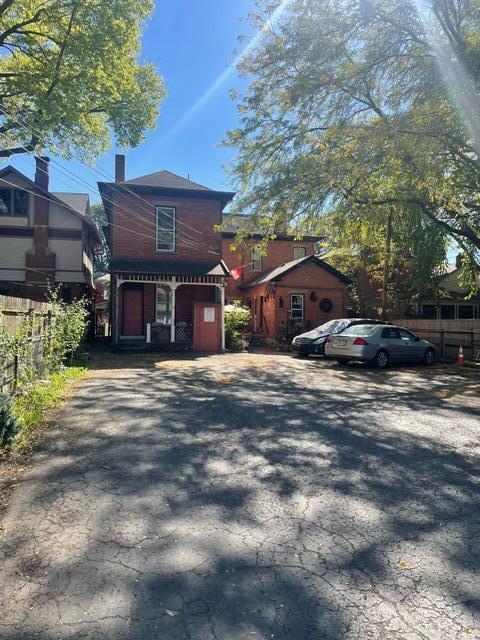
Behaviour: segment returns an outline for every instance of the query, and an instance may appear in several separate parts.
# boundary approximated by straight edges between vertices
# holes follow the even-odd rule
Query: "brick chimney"
[[[55,255],[51,250],[48,243],[49,235],[48,231],[49,217],[49,199],[43,193],[36,193],[33,197],[34,202],[32,223],[33,231],[33,246],[26,252],[25,261],[25,278],[27,283],[36,284],[40,287],[38,291],[45,293],[45,287],[47,282],[55,283]],[[43,191],[48,191],[49,183],[49,157],[36,157],[35,185]]]
[[[115,182],[121,182],[125,181],[125,154],[115,154]]]
[[[35,182],[42,190],[48,191],[49,185],[49,158],[44,156],[39,157],[37,156],[35,157],[36,165],[35,178]]]

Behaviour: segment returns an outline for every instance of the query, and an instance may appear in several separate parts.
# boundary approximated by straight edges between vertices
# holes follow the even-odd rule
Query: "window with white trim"
[[[156,206],[156,250],[164,252],[175,252],[175,233],[176,211],[175,207],[160,206]]]
[[[295,323],[299,324],[303,324],[304,318],[304,294],[290,294],[290,319]]]
[[[156,311],[155,318],[156,322],[166,325],[171,325],[171,292],[170,288],[162,285],[157,285],[156,292]]]
[[[259,249],[253,248],[251,250],[251,270],[254,271],[261,271],[262,269],[262,257],[258,250]]]
[[[306,247],[302,246],[294,246],[293,249],[293,259],[296,260],[306,257]]]

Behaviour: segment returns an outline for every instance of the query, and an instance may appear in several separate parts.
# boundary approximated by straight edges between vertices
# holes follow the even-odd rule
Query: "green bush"
[[[14,331],[2,322],[2,314],[0,309],[0,363],[16,362],[16,382],[12,400],[0,395],[0,448],[8,448],[21,442],[26,443],[31,429],[42,420],[46,410],[57,405],[64,396],[64,389],[69,378],[78,377],[83,369],[65,368],[64,364],[68,359],[72,360],[85,335],[88,324],[88,303],[86,299],[74,300],[68,304],[59,297],[59,289],[49,291],[49,300],[51,307],[51,313],[48,319],[42,314],[28,313]]]
[[[0,394],[0,448],[9,448],[14,438],[20,429],[20,425],[13,413],[12,403],[9,397],[3,394]]]
[[[251,317],[250,309],[241,306],[240,302],[235,302],[227,307],[225,311],[225,345],[227,350],[232,351],[243,351],[247,345],[246,341],[242,337],[242,333],[247,327]]]
[[[66,396],[69,383],[75,380],[83,378],[87,373],[86,369],[78,367],[65,367],[48,378],[25,386],[22,391],[13,398],[11,409],[18,425],[15,440],[10,442],[16,450],[28,448],[30,442],[31,431],[44,420],[46,412],[61,405]]]

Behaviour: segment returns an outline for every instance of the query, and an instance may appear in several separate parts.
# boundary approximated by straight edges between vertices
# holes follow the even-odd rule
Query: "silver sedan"
[[[379,368],[385,368],[390,363],[403,362],[408,363],[421,362],[428,366],[434,364],[436,357],[435,346],[426,340],[421,339],[405,329],[389,325],[354,325],[337,334],[333,334],[329,337],[325,346],[325,354],[341,363],[346,363],[350,361],[358,361],[371,362]]]

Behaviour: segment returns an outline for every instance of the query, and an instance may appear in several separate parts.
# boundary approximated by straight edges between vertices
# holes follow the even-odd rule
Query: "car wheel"
[[[373,360],[373,364],[379,369],[383,369],[387,367],[389,362],[389,356],[386,350],[380,350],[376,355]]]
[[[424,355],[423,360],[423,364],[426,366],[432,366],[435,362],[435,354],[433,350],[434,349],[427,349]]]

